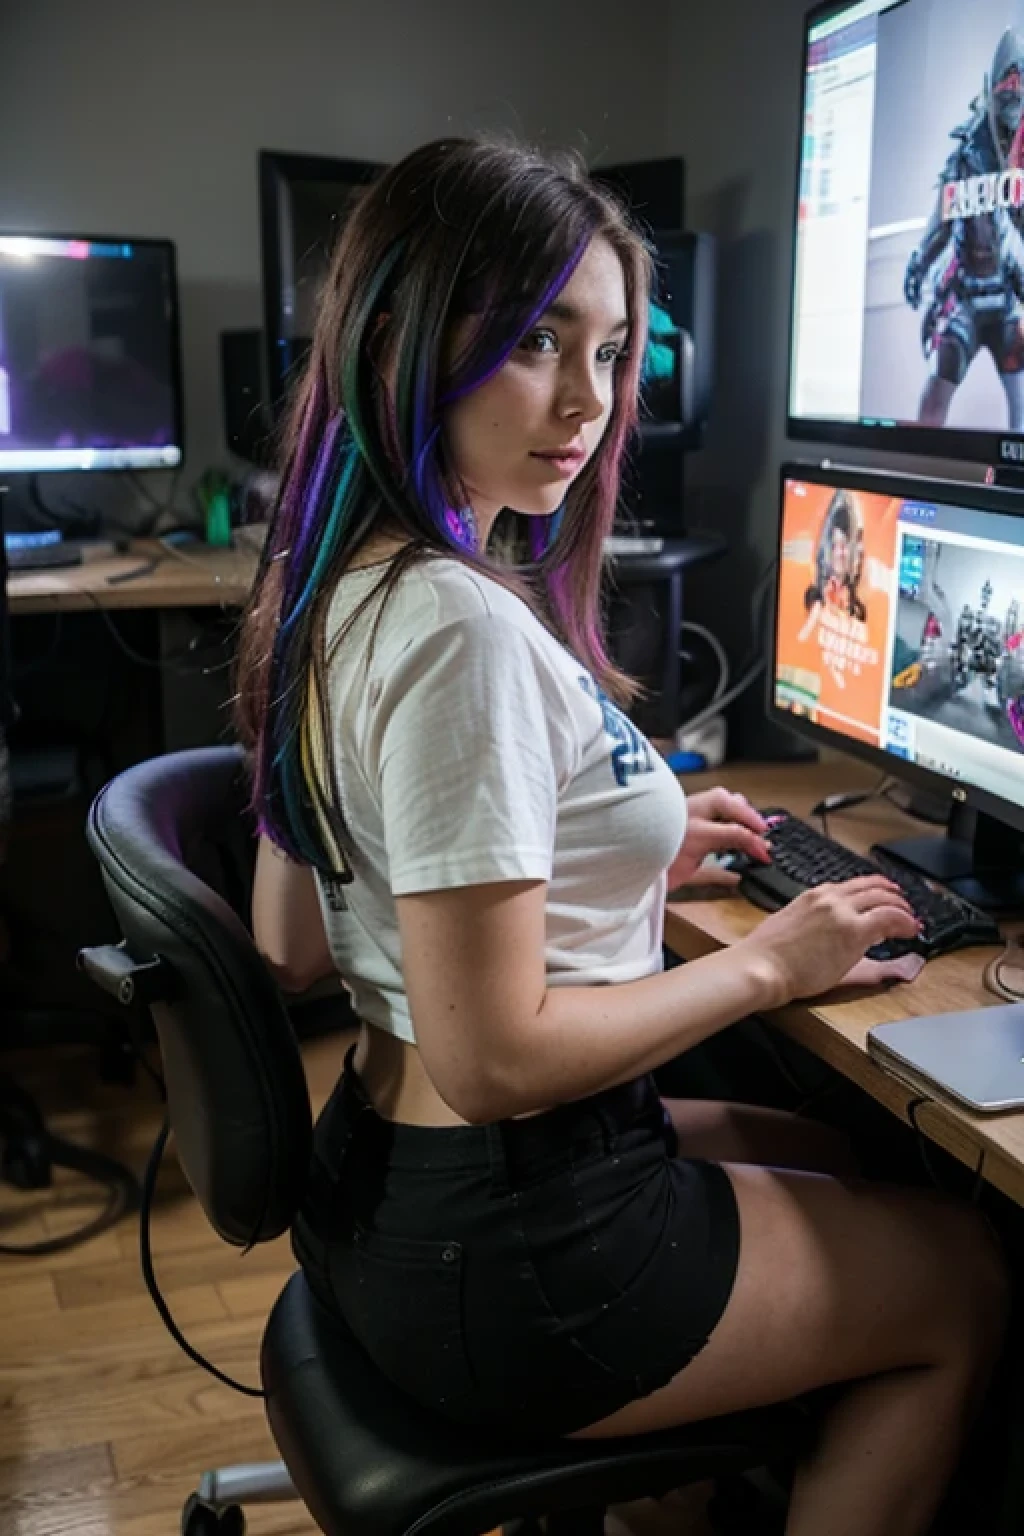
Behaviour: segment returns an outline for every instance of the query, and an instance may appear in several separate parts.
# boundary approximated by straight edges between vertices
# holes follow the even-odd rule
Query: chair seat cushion
[[[262,1366],[270,1427],[301,1497],[327,1536],[474,1536],[514,1518],[627,1501],[744,1470],[793,1453],[807,1437],[807,1417],[791,1404],[727,1417],[653,1435],[596,1442],[560,1441],[509,1443],[471,1435],[425,1413],[383,1378],[339,1319],[319,1306],[300,1272],[289,1280],[270,1317],[263,1343]]]

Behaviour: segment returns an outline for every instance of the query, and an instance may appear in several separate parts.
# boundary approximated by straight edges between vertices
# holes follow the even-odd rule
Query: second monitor
[[[789,465],[783,467],[771,706],[777,718],[811,739],[866,757],[880,767],[951,796],[950,837],[912,839],[889,850],[978,903],[999,909],[1024,908],[1024,524],[1015,494],[943,482]]]

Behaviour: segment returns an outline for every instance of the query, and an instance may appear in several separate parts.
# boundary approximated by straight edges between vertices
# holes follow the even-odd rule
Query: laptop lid
[[[871,1028],[867,1038],[869,1053],[913,1088],[938,1089],[972,1111],[992,1113],[1024,1108],[1024,1004],[1011,1004],[955,1013],[909,1018]]]

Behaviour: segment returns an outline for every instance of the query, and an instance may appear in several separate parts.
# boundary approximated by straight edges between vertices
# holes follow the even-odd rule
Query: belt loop
[[[503,1197],[511,1194],[511,1186],[509,1178],[507,1157],[501,1121],[486,1124],[485,1128],[490,1169],[491,1189],[494,1196]]]
[[[351,1151],[357,1128],[370,1126],[377,1118],[375,1109],[352,1065],[357,1045],[353,1044],[345,1055],[341,1080],[341,1090],[346,1112],[342,1116],[342,1129],[338,1139],[339,1165],[343,1162],[347,1154]]]
[[[611,1153],[617,1149],[620,1128],[617,1118],[607,1105],[599,1100],[593,1104],[593,1108],[602,1130],[606,1152]]]

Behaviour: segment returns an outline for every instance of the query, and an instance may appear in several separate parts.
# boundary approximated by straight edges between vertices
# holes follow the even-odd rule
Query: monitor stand
[[[943,885],[986,911],[1001,913],[1024,912],[1024,835],[992,816],[955,803],[949,816],[946,837],[916,837],[878,844],[880,850]]]

